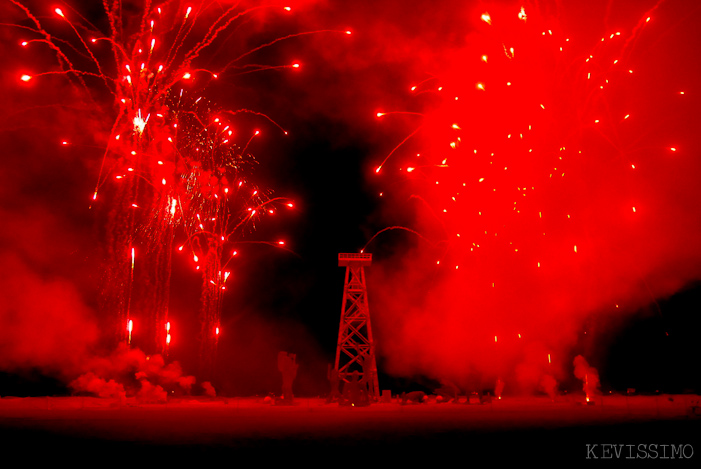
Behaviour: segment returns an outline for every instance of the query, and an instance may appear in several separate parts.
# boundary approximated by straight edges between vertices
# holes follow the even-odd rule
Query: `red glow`
[[[699,81],[683,74],[676,58],[694,59],[681,41],[668,60],[651,45],[665,51],[685,25],[660,13],[658,24],[642,28],[647,12],[632,4],[605,14],[596,2],[579,9],[558,1],[558,8],[522,7],[539,2],[483,2],[440,13],[454,17],[443,30],[424,31],[420,20],[410,28],[380,27],[370,16],[362,38],[377,46],[371,55],[333,54],[349,70],[358,71],[358,63],[385,58],[407,65],[363,79],[324,80],[340,71],[280,76],[299,83],[345,85],[319,94],[344,100],[346,106],[314,101],[314,93],[301,93],[311,113],[339,113],[338,117],[387,130],[387,138],[371,138],[391,155],[365,154],[359,166],[378,175],[369,190],[393,206],[381,211],[415,229],[422,236],[409,246],[399,237],[386,259],[401,260],[401,269],[377,268],[383,315],[379,330],[394,330],[386,362],[400,373],[413,373],[395,350],[408,350],[413,337],[414,367],[427,374],[457,375],[466,370],[501,374],[500,365],[529,360],[542,367],[547,352],[562,358],[565,338],[587,314],[620,301],[629,310],[666,293],[658,272],[675,272],[675,257],[694,248],[685,228],[694,223],[688,178],[695,173],[694,142],[683,133],[694,124],[683,111],[696,105],[694,90],[678,91]],[[108,219],[109,252],[115,252],[108,278],[114,279],[113,306],[117,327],[131,314],[143,315],[142,335],[163,340],[162,318],[168,318],[168,297],[155,298],[159,311],[142,308],[144,292],[152,288],[156,297],[169,289],[171,246],[188,252],[171,264],[199,268],[208,317],[201,328],[188,327],[182,335],[214,330],[229,267],[246,279],[245,267],[256,263],[254,248],[235,260],[240,242],[286,247],[286,240],[258,241],[249,239],[257,224],[291,216],[261,217],[294,205],[262,185],[258,174],[247,174],[249,153],[264,152],[284,130],[268,117],[242,107],[260,101],[275,107],[282,102],[252,90],[240,104],[229,84],[252,70],[275,76],[277,71],[300,67],[292,45],[237,59],[235,46],[267,43],[275,33],[258,35],[270,13],[287,30],[298,22],[264,1],[261,16],[227,22],[237,14],[236,2],[148,2],[163,6],[122,21],[119,12],[88,25],[97,12],[70,8],[73,26],[59,9],[38,11],[36,17],[51,34],[28,33],[34,19],[26,18],[8,42],[10,50],[33,43],[32,58],[22,50],[23,65],[7,62],[19,97],[62,91],[71,101],[64,112],[81,112],[75,122],[56,122],[63,133],[51,133],[47,149],[59,142],[72,147],[54,155],[57,181],[88,175],[74,200],[84,200],[86,186],[100,191],[99,218]],[[311,196],[327,198],[332,211],[360,210],[363,205],[331,200],[333,191]],[[682,284],[699,263],[689,255],[684,270],[666,283]],[[128,271],[128,248],[140,246],[140,265]],[[251,144],[251,132],[258,126],[274,130]],[[334,29],[333,37],[347,47],[350,30]],[[30,69],[47,90],[15,83],[31,81]],[[645,301],[635,297],[642,280],[650,284]],[[228,81],[214,83],[209,63]],[[375,106],[391,111],[375,113],[382,123],[368,119]],[[256,38],[235,37],[253,25]],[[206,109],[233,103],[237,107],[216,110],[216,118]],[[77,157],[86,160],[77,172],[70,168]],[[124,34],[111,32],[109,24],[124,25]],[[305,213],[320,205],[311,199],[302,208]],[[235,97],[234,102],[208,103],[209,99]],[[414,5],[396,13],[400,24]],[[327,168],[324,178],[346,177]],[[401,331],[389,327],[400,316]],[[383,223],[379,211],[371,222]],[[491,366],[471,366],[480,359]],[[278,79],[261,77],[261,85]],[[393,317],[393,308],[408,314]],[[484,350],[499,356],[479,357]],[[614,34],[608,24],[622,25]],[[659,2],[661,13],[670,2]]]
[[[489,4],[490,12],[473,11],[469,41],[434,55],[428,81],[405,87],[405,106],[391,102],[393,116],[408,108],[422,117],[395,125],[404,132],[394,139],[391,151],[377,158],[373,169],[391,168],[376,194],[402,183],[402,203],[388,209],[414,215],[408,225],[427,237],[432,246],[418,244],[405,261],[396,281],[381,277],[391,291],[421,291],[428,261],[440,279],[427,295],[418,295],[420,307],[387,294],[379,307],[390,316],[384,327],[401,320],[406,333],[392,344],[395,350],[408,350],[412,338],[422,337],[421,324],[432,324],[439,339],[417,349],[422,365],[408,365],[399,352],[392,355],[393,366],[436,375],[433,368],[459,375],[453,355],[478,356],[487,341],[499,344],[505,356],[475,359],[486,373],[520,359],[521,346],[539,347],[536,361],[542,364],[549,353],[562,357],[568,334],[590,313],[638,291],[639,267],[653,277],[660,263],[673,265],[681,250],[658,242],[671,238],[683,243],[687,236],[661,230],[662,223],[690,228],[675,200],[654,173],[659,172],[669,184],[689,162],[677,156],[691,153],[672,129],[661,116],[684,103],[674,97],[691,77],[681,76],[664,83],[651,73],[657,60],[667,66],[662,48],[651,57],[643,41],[663,41],[658,30],[636,28],[641,16],[628,17],[630,28],[599,34],[559,22],[566,14],[551,16],[543,10]],[[690,116],[680,109],[674,121],[686,129]],[[418,83],[422,75],[411,72],[402,83]],[[680,36],[664,43],[685,48]],[[585,297],[580,286],[584,284],[597,293]],[[588,25],[600,25],[595,15],[585,17]],[[512,344],[519,332],[524,339],[518,347]],[[615,246],[632,247],[625,253]],[[412,311],[411,320],[400,311]],[[655,95],[655,102],[640,99]],[[636,298],[636,305],[651,298]],[[676,29],[671,21],[664,30]]]
[[[525,21],[527,20],[527,16],[524,7],[521,7],[521,9],[519,13],[518,14],[518,18],[523,21]]]

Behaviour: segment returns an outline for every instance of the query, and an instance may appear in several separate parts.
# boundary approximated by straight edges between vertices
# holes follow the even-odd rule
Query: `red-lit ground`
[[[0,400],[0,426],[3,442],[8,445],[32,443],[39,456],[53,459],[76,458],[87,462],[92,457],[118,456],[125,461],[145,457],[156,457],[160,459],[200,457],[214,454],[221,456],[259,455],[261,463],[301,456],[312,458],[337,454],[341,462],[356,450],[370,458],[365,449],[381,450],[385,461],[412,461],[416,458],[458,456],[520,461],[586,461],[588,444],[636,445],[623,455],[652,457],[654,444],[658,459],[662,458],[663,445],[690,445],[697,453],[701,448],[701,414],[698,395],[671,395],[637,396],[608,395],[595,398],[595,405],[585,405],[583,396],[562,396],[554,402],[547,398],[508,398],[484,405],[427,404],[402,406],[395,402],[362,408],[351,408],[327,405],[320,399],[298,398],[293,407],[271,406],[259,398],[175,399],[166,404],[139,404],[131,399],[121,403],[117,400],[76,397],[5,398]],[[687,456],[693,451],[686,447]]]

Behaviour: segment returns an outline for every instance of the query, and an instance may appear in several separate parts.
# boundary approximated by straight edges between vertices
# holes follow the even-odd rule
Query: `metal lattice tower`
[[[340,324],[335,363],[335,367],[341,379],[346,382],[350,381],[353,372],[358,371],[362,381],[367,383],[369,395],[379,399],[379,389],[375,357],[375,348],[372,335],[364,272],[363,267],[371,265],[373,254],[339,253],[339,267],[346,267],[345,280]]]

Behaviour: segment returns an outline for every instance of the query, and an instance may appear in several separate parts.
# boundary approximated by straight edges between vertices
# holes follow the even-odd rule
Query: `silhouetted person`
[[[337,370],[329,364],[327,370],[327,377],[330,383],[331,390],[327,398],[326,403],[330,403],[336,401],[340,401],[341,395],[339,391],[339,387],[340,377],[338,370]]]
[[[497,399],[501,399],[504,387],[504,383],[499,377],[496,382],[494,391],[494,395]]]
[[[350,381],[344,384],[343,399],[340,405],[355,406],[365,406],[369,405],[367,398],[367,393],[362,390],[360,378],[360,374],[357,370],[352,373]]]
[[[371,390],[371,385],[374,371],[372,366],[374,362],[374,354],[370,353],[369,355],[365,355],[362,361],[363,375],[361,382],[361,388],[368,405],[370,404]]]
[[[282,375],[282,379],[283,383],[282,388],[282,399],[284,404],[291,405],[293,402],[293,398],[292,385],[297,373],[298,365],[296,362],[296,356],[297,355],[285,352],[279,352],[278,357],[278,368]]]

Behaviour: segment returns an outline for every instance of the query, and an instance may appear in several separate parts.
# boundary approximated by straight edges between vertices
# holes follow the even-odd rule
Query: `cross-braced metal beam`
[[[375,349],[372,334],[367,297],[367,291],[363,267],[371,265],[372,254],[339,253],[339,266],[346,268],[342,307],[335,363],[335,368],[338,372],[341,379],[348,382],[355,371],[359,373],[361,381],[367,384],[369,395],[379,398],[379,389],[375,357]]]

